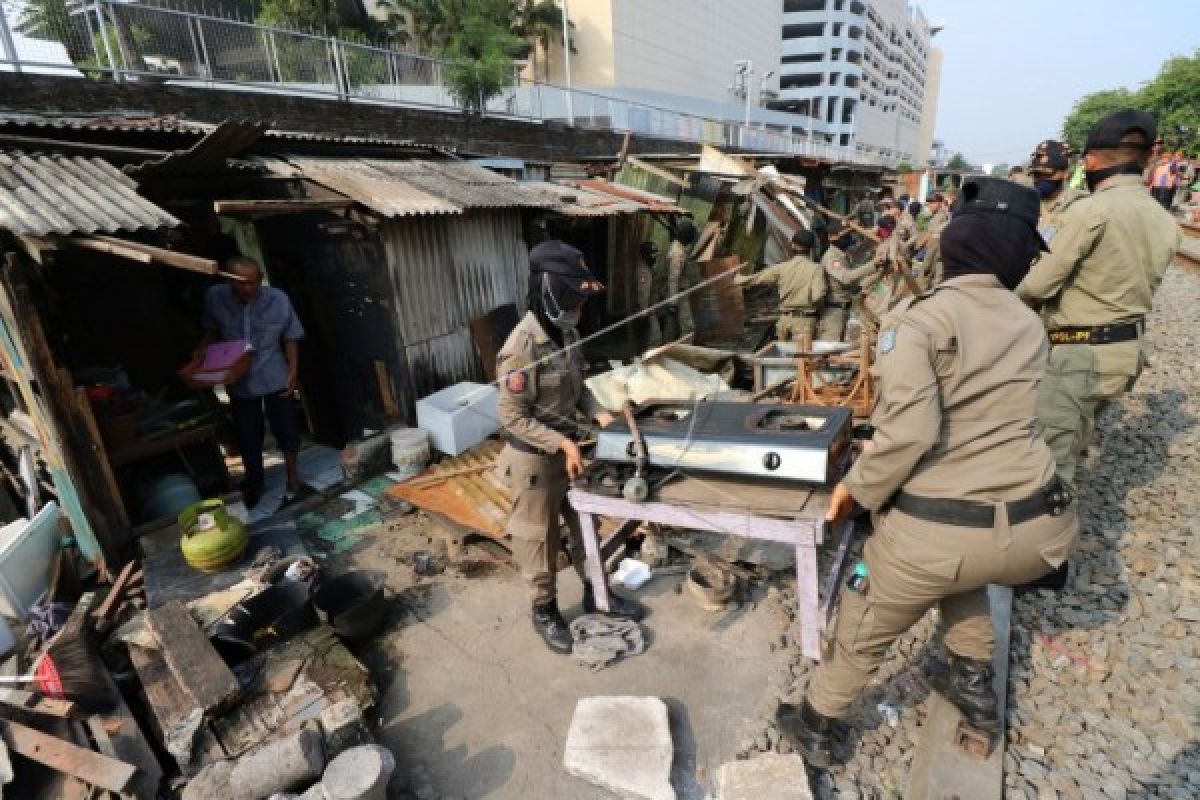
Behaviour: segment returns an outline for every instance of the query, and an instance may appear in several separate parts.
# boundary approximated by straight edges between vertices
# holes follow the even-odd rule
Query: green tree
[[[507,13],[510,9],[509,0],[446,0],[445,7],[454,11],[452,27],[448,30],[441,56],[448,62],[445,73],[449,91],[458,103],[468,112],[481,112],[491,98],[496,96],[511,83],[513,76],[513,56],[522,43],[511,32]]]
[[[913,167],[910,163],[906,162],[901,162],[896,165],[895,170],[898,174],[907,174],[913,172]]]
[[[961,153],[954,153],[949,160],[947,164],[947,169],[957,171],[963,171],[971,169],[971,165],[969,163]]]
[[[527,43],[530,47],[534,78],[537,79],[537,56],[539,48],[547,56],[551,42],[562,42],[563,20],[562,9],[555,0],[512,0],[511,19],[512,33]],[[543,65],[543,80],[549,80],[549,64],[547,59]],[[572,53],[576,52],[573,42],[569,44]],[[574,28],[574,24],[568,20],[568,28]]]
[[[1141,103],[1136,94],[1126,89],[1122,88],[1113,90],[1105,90],[1086,95],[1077,102],[1063,123],[1062,134],[1065,141],[1078,153],[1082,150],[1088,132],[1100,118],[1119,110],[1140,107]]]
[[[1008,163],[1000,163],[992,167],[991,175],[992,177],[1001,178],[1007,178],[1011,167]]]
[[[28,34],[34,37],[57,41],[64,45],[72,62],[79,64],[93,55],[88,46],[89,38],[82,23],[72,17],[67,8],[66,0],[26,0],[22,2],[13,0],[1,4],[0,13],[8,12],[10,19],[17,19]]]
[[[1200,151],[1200,49],[1191,57],[1176,57],[1166,61],[1157,76],[1138,93],[1138,105],[1154,113],[1159,124],[1159,133],[1169,147],[1185,149],[1193,155]]]

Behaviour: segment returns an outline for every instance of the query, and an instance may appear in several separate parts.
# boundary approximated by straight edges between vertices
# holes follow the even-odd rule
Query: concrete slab
[[[408,611],[392,633],[373,642],[376,656],[366,655],[378,673],[393,676],[378,706],[381,740],[397,757],[397,773],[392,782],[410,796],[504,800],[539,798],[611,800],[615,795],[567,774],[561,762],[571,717],[579,698],[602,695],[660,696],[666,704],[674,743],[672,782],[681,800],[703,800],[720,764],[735,759],[745,731],[745,721],[754,715],[773,670],[769,642],[779,640],[778,624],[765,606],[716,615],[702,611],[677,590],[681,576],[656,577],[635,595],[647,606],[648,651],[596,673],[547,650],[530,625],[526,590],[508,567],[474,579],[444,575],[418,587],[405,588],[410,569],[393,570],[390,585]],[[412,536],[384,533],[352,560],[386,570],[413,541]],[[579,583],[572,572],[560,573],[561,601],[568,620],[581,613]]]
[[[676,800],[676,794],[669,781],[673,751],[667,708],[660,699],[653,697],[614,696],[583,698],[577,704],[564,749],[564,768],[571,774],[610,790],[621,796],[649,800]]]
[[[720,768],[717,778],[716,800],[762,800],[767,797],[776,800],[813,800],[804,760],[798,755],[763,754],[748,760],[729,762]]]

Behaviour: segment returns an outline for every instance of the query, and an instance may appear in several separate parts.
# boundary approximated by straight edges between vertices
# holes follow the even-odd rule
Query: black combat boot
[[[994,674],[992,662],[971,659],[948,653],[947,663],[935,665],[929,677],[931,687],[958,709],[972,726],[987,731],[999,730],[998,700],[994,687]]]
[[[559,610],[556,601],[546,604],[534,606],[532,617],[534,627],[549,648],[556,653],[567,654],[572,653],[573,639],[570,630]]]
[[[609,611],[605,612],[598,612],[591,583],[584,582],[583,605],[585,613],[600,613],[616,618],[640,621],[644,616],[644,608],[638,603],[613,592],[610,586],[608,591]]]
[[[805,699],[800,707],[787,703],[781,704],[776,712],[776,725],[792,747],[802,755],[806,763],[816,768],[827,768],[835,763],[833,751],[833,731],[834,719],[823,715],[813,709]]]

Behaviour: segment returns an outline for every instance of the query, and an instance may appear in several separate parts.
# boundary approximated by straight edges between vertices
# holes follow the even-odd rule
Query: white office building
[[[903,0],[782,0],[783,16],[779,96],[772,106],[808,117],[810,133],[884,161],[905,161],[920,166],[927,161],[932,143],[940,69],[940,55],[930,41],[935,31],[919,8]]]

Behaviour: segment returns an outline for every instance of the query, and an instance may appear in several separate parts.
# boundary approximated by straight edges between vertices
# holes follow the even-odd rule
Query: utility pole
[[[569,35],[570,24],[569,19],[568,0],[562,0],[562,29],[564,56],[566,92],[566,109],[568,124],[574,127],[573,99],[571,67],[571,47]]]

